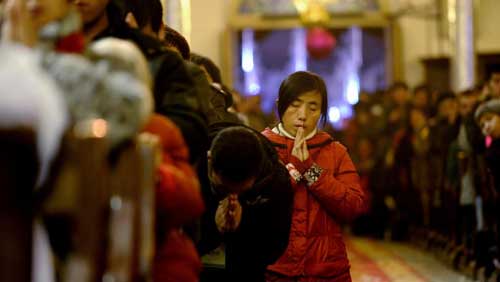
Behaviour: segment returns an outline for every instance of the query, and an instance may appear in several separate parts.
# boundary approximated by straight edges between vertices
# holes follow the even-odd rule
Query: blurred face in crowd
[[[422,90],[421,90],[414,93],[413,101],[413,105],[420,108],[426,108],[429,103],[429,96],[427,92]]]
[[[490,87],[492,96],[496,98],[500,98],[500,73],[493,73],[490,80]]]
[[[368,160],[372,156],[373,150],[373,146],[371,141],[367,139],[362,139],[359,143],[358,148],[359,152],[359,156],[361,160]]]
[[[62,18],[67,14],[69,10],[70,4],[67,0],[27,0],[27,8],[33,20],[36,30],[38,30],[50,22],[58,20]]]
[[[402,87],[398,87],[400,88],[396,88],[392,93],[392,96],[395,103],[400,106],[406,104],[409,100],[410,94],[408,90]]]
[[[82,17],[83,21],[85,25],[91,24],[97,21],[101,18],[106,14],[106,8],[110,0],[72,0],[77,7]]]
[[[471,113],[474,109],[475,106],[477,102],[477,97],[475,96],[461,96],[459,99],[459,112],[462,117],[464,117]]]
[[[417,109],[412,109],[410,115],[410,120],[412,128],[416,129],[417,130],[422,128],[426,125],[427,121],[427,119],[425,115],[421,110]]]
[[[356,121],[357,121],[359,125],[367,125],[370,121],[370,115],[367,111],[363,110],[361,110],[356,113]]]
[[[458,116],[458,104],[456,99],[449,98],[444,100],[439,103],[438,110],[438,116],[445,119],[452,120],[456,117]]]
[[[486,113],[481,116],[481,117],[479,121],[480,126],[483,134],[486,136],[490,136],[495,139],[496,139],[500,138],[500,115],[493,113]]]
[[[321,114],[322,102],[322,98],[320,93],[316,91],[309,91],[311,92],[306,92],[300,95],[291,103],[283,114],[282,121],[285,130],[292,135],[295,136],[299,127],[303,127],[305,136],[309,135],[316,127]]]

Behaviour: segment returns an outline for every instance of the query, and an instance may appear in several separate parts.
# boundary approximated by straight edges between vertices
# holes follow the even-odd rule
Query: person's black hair
[[[429,99],[432,91],[430,87],[426,84],[422,84],[417,86],[416,86],[413,91],[413,93],[421,92],[425,92],[429,97],[428,97]]]
[[[134,16],[137,22],[139,29],[141,29],[146,26],[151,25],[153,32],[158,33],[161,27],[162,22],[163,10],[160,0],[125,0],[127,12],[131,12]]]
[[[117,0],[111,0],[106,7],[106,13],[108,18],[109,26],[116,27],[122,26],[124,24],[126,15],[128,9],[123,1]]]
[[[287,108],[301,95],[307,92],[316,91],[320,94],[322,99],[321,108],[321,122],[323,126],[326,124],[328,101],[326,85],[323,79],[315,73],[303,71],[299,71],[288,76],[280,85],[277,104],[279,120],[280,118],[280,122]]]
[[[244,181],[258,175],[264,159],[263,147],[259,137],[254,131],[242,126],[235,126],[226,128],[219,132],[213,140],[210,150],[211,154],[211,165],[214,172],[228,180],[236,182]]]
[[[190,47],[187,41],[184,36],[177,31],[167,26],[165,26],[165,36],[164,41],[167,45],[175,47],[180,53],[184,60],[190,60],[191,54]]]
[[[450,91],[448,91],[440,93],[438,97],[436,102],[436,106],[438,106],[444,101],[450,99],[456,99],[457,97],[454,93]]]
[[[500,74],[500,64],[493,64],[488,66],[487,65],[486,72],[486,80],[488,81],[492,79],[493,74]]]
[[[478,95],[478,93],[471,88],[464,90],[460,92],[459,92],[457,97],[459,98],[466,97],[477,97]]]
[[[217,83],[222,84],[222,80],[220,70],[214,62],[207,57],[195,53],[191,53],[190,60],[194,63],[205,68],[208,73],[214,82]]]
[[[228,87],[223,84],[212,83],[211,85],[212,89],[213,89],[223,95],[225,103],[225,108],[226,110],[232,106],[233,106],[233,102],[234,103],[231,91]]]
[[[391,93],[395,92],[395,91],[400,89],[407,90],[409,89],[408,85],[404,82],[400,81],[396,81],[398,82],[394,82],[390,87],[388,92]]]

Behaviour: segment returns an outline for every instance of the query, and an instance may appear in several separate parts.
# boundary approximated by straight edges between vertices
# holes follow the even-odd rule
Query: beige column
[[[448,18],[450,25],[450,35],[452,62],[452,67],[451,71],[452,79],[452,88],[456,91],[461,91],[474,86],[475,82],[475,53],[474,20],[474,0],[449,0]]]
[[[180,32],[186,39],[190,44],[191,40],[192,22],[191,15],[191,0],[161,0],[164,8],[164,21],[167,25],[176,30]]]

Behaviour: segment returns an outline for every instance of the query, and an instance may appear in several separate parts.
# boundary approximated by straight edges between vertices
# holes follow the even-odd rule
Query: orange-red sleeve
[[[188,223],[200,216],[204,210],[204,206],[201,194],[199,182],[196,174],[193,168],[189,163],[189,152],[180,131],[175,124],[165,117],[158,115],[154,115],[146,126],[144,131],[157,135],[160,139],[162,146],[162,162],[157,171],[158,177],[156,192],[156,208],[163,222],[166,227],[173,227]]]

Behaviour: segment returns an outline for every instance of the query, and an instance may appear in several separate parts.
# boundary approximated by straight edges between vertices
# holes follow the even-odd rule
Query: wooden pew
[[[39,164],[38,161],[35,132],[31,129],[23,128],[16,128],[7,130],[0,130],[0,254],[0,281],[19,282],[31,282],[32,252],[33,205],[33,191],[36,181]]]
[[[155,178],[160,152],[157,138],[149,134],[141,134],[120,149],[114,162],[110,162],[110,150],[106,139],[107,125],[104,120],[93,120],[77,125],[67,133],[64,139],[57,173],[52,173],[51,186],[39,211],[47,219],[56,218],[55,229],[49,232],[53,245],[60,241],[70,242],[63,246],[56,264],[58,281],[85,282],[118,281],[151,281],[155,239]],[[0,158],[0,227],[0,281],[23,282],[31,282],[32,240],[34,208],[33,193],[38,167],[35,135],[33,131],[23,129],[0,131],[0,144],[2,151]],[[60,222],[67,222],[68,228],[57,228]]]
[[[148,134],[141,134],[128,144],[122,146],[111,162],[110,153],[106,139],[106,124],[101,120],[86,123],[78,125],[65,140],[65,163],[61,170],[60,183],[45,208],[48,214],[71,217],[73,229],[71,233],[72,249],[67,259],[61,262],[62,281],[82,282],[105,281],[151,281],[151,275],[154,250],[155,215],[154,210],[154,181],[158,155],[160,154],[158,140],[155,136]]]
[[[139,231],[138,236],[138,279],[135,281],[152,281],[152,268],[155,251],[155,225],[156,221],[155,202],[156,172],[157,168],[161,161],[161,148],[159,138],[151,134],[143,133],[138,137],[137,144],[137,149],[142,165],[142,170],[138,202],[139,207],[138,214],[138,223],[137,227]]]
[[[111,172],[110,182],[111,198],[107,262],[107,267],[104,279],[111,279],[108,281],[151,281],[151,275],[154,252],[155,212],[154,200],[155,174],[159,150],[158,139],[152,135],[144,133],[138,136],[135,142],[122,151],[118,162]]]
[[[54,193],[47,203],[45,211],[48,215],[56,215],[60,217],[67,217],[70,221],[71,230],[69,234],[71,243],[71,248],[68,255],[64,257],[59,266],[60,281],[85,282],[102,281],[102,275],[105,269],[107,245],[107,230],[109,213],[110,185],[109,169],[107,158],[109,150],[107,142],[105,138],[107,133],[105,120],[92,120],[87,122],[78,124],[68,133],[64,143],[64,152],[65,162],[61,169],[61,181],[57,184]]]

